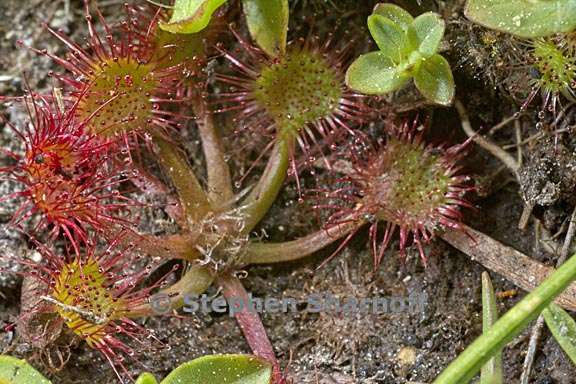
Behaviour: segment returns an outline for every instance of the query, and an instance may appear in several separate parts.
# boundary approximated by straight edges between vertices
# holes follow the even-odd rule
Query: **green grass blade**
[[[483,332],[487,332],[496,322],[498,318],[497,306],[493,286],[490,278],[488,272],[482,272],[482,294],[483,316]],[[481,369],[481,384],[503,384],[503,376],[502,353],[500,352],[492,357]]]
[[[562,293],[576,277],[576,255],[574,255],[555,271],[548,276],[539,286],[505,314],[485,333],[479,337],[458,356],[435,380],[433,384],[465,384],[477,374],[483,365],[517,335],[551,303],[555,297]]]
[[[545,321],[552,334],[556,340],[575,365],[576,365],[576,323],[570,315],[558,305],[552,303],[550,306],[543,311]]]

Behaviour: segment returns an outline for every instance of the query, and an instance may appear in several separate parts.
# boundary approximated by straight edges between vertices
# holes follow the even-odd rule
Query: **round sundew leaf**
[[[376,14],[374,14],[368,17],[368,26],[370,33],[378,46],[383,55],[387,56],[397,64],[403,61],[409,49],[407,36],[400,26],[393,21],[383,16]]]
[[[465,15],[474,22],[489,28],[509,33],[526,38],[542,37],[562,32],[570,32],[576,28],[576,1],[572,0],[468,0],[465,10]]]
[[[386,54],[380,51],[376,52],[371,52],[360,56],[351,64],[346,73],[346,84],[352,89],[359,92],[367,94],[384,94],[399,89],[409,81],[410,75],[401,71]]]
[[[421,62],[418,70],[414,76],[415,84],[419,91],[428,99],[438,104],[445,105],[450,105],[455,95],[455,85],[452,73],[449,64],[445,58],[437,54]]]
[[[327,118],[334,113],[342,96],[342,86],[337,70],[318,52],[305,49],[292,49],[273,63],[262,67],[259,76],[254,83],[253,97],[259,106],[264,108],[266,112],[277,123],[278,132],[288,129],[293,132],[298,132],[305,124]]]
[[[214,11],[226,2],[226,0],[175,0],[173,12],[169,21],[159,23],[161,29],[173,33],[181,33],[186,34],[199,32],[208,25]]]
[[[553,303],[552,302],[542,313],[548,327],[551,331],[555,339],[574,364],[576,364],[576,322],[568,313],[559,306]]]
[[[43,376],[25,361],[8,356],[2,355],[0,358],[0,384],[51,384],[51,382]]]
[[[148,373],[143,373],[137,379],[135,384],[158,384],[158,382],[154,376],[152,374]]]
[[[274,57],[285,52],[287,40],[287,36],[289,16],[289,11],[288,0],[243,0],[243,8],[246,18],[248,28],[252,37],[260,47],[269,55]]]
[[[409,28],[408,35],[412,45],[425,57],[429,57],[433,55],[438,51],[445,29],[445,21],[437,14],[432,12],[428,12],[417,17]]]
[[[204,384],[211,383],[234,384],[272,384],[272,367],[268,362],[250,355],[233,355],[215,355],[205,356],[183,364],[178,367],[167,376],[160,384]]]
[[[407,11],[400,7],[394,4],[386,3],[381,3],[376,5],[373,11],[373,14],[377,14],[386,17],[394,22],[406,32],[407,32],[409,27],[415,19]]]

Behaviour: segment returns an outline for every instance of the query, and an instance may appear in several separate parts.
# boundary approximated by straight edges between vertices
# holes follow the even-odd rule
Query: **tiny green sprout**
[[[444,34],[445,24],[439,15],[430,11],[414,18],[405,10],[393,4],[378,4],[375,8],[373,14],[368,17],[368,25],[370,32],[380,50],[365,54],[357,58],[348,69],[346,76],[346,82],[349,87],[357,91],[368,94],[384,94],[400,89],[413,78],[416,86],[423,96],[437,104],[448,105],[452,102],[455,92],[454,80],[449,64],[445,58],[437,53]]]
[[[489,28],[526,38],[544,37],[558,33],[569,32],[576,28],[576,2],[572,0],[468,0],[465,11],[466,17],[476,23]]]

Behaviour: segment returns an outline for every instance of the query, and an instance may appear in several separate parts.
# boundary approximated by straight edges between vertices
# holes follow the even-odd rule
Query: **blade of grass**
[[[486,333],[496,322],[498,318],[498,314],[496,300],[492,283],[490,278],[488,272],[482,272],[482,294],[483,316],[483,332]],[[502,352],[499,352],[492,357],[481,369],[481,384],[503,384]]]
[[[479,337],[469,346],[435,379],[434,384],[465,384],[476,375],[483,365],[519,333],[549,305],[576,277],[576,254],[546,278],[543,283],[511,309],[501,318],[485,333]]]
[[[575,365],[576,365],[576,323],[572,317],[558,305],[552,303],[542,313],[549,329],[556,340]]]

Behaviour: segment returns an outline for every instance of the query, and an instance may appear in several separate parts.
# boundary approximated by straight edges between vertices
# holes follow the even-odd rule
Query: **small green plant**
[[[520,37],[531,38],[548,36],[556,33],[569,32],[576,28],[576,3],[572,0],[468,0],[466,5],[465,14],[470,20],[489,28],[513,34]]]
[[[452,102],[455,92],[454,80],[449,64],[445,58],[437,53],[444,34],[445,24],[438,14],[428,12],[414,18],[405,10],[392,4],[378,4],[368,19],[368,27],[373,38],[378,46],[379,50],[362,55],[349,67],[346,76],[346,82],[353,89],[366,94],[385,94],[401,88],[412,78],[416,86],[423,96],[437,104],[448,105]]]

